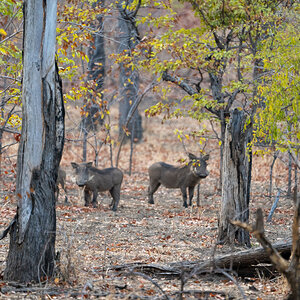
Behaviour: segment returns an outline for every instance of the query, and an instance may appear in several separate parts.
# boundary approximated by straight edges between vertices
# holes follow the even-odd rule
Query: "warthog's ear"
[[[193,154],[192,153],[188,153],[188,156],[190,160],[197,160],[198,158]]]
[[[205,155],[201,158],[205,161],[207,161],[209,159],[210,155],[208,153],[207,155]]]
[[[78,167],[78,164],[74,162],[71,162],[72,167],[75,169],[79,168]]]
[[[92,162],[89,162],[85,165],[88,167],[92,167]]]

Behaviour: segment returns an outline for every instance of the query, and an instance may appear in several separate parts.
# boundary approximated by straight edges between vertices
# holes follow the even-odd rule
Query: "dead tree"
[[[248,222],[249,216],[250,187],[251,181],[251,174],[252,158],[251,151],[247,154],[247,148],[248,144],[251,140],[251,128],[244,130],[246,117],[242,110],[235,109],[232,114],[230,121],[226,128],[224,148],[222,179],[222,199],[219,222],[219,234],[218,239],[220,243],[224,243],[233,244],[235,241],[250,248],[250,242],[249,233],[242,228],[235,228],[229,221],[229,219],[238,220],[242,222]]]
[[[297,191],[294,187],[294,213],[292,231],[292,247],[291,256],[289,261],[283,258],[273,246],[266,237],[264,231],[264,227],[263,214],[261,209],[257,209],[256,223],[251,226],[249,224],[243,223],[239,221],[232,221],[232,224],[236,225],[249,231],[260,243],[268,254],[271,261],[278,271],[283,274],[286,278],[290,286],[290,293],[287,299],[294,300],[300,300],[300,262],[299,264],[300,256],[300,245],[299,226],[300,204],[300,197],[297,197]]]

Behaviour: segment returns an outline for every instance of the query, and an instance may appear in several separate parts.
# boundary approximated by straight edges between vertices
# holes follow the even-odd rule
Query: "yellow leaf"
[[[6,35],[7,37],[7,35],[6,31],[2,28],[0,28],[0,34],[5,37]]]
[[[59,278],[56,277],[54,280],[55,284],[58,284],[59,282]]]
[[[4,55],[7,55],[8,53],[4,48],[0,47],[0,53]]]

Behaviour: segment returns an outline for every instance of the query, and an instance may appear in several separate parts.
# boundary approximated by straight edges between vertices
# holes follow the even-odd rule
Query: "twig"
[[[268,254],[270,258],[270,259],[277,269],[277,270],[285,275],[287,274],[288,268],[288,261],[287,261],[283,258],[281,256],[278,252],[273,246],[266,238],[264,234],[263,214],[261,209],[259,208],[256,213],[257,213],[256,223],[252,226],[248,224],[238,221],[229,221],[234,225],[236,225],[247,230],[251,233],[253,234],[263,247]]]
[[[128,272],[121,274],[126,276],[131,275],[133,275],[140,276],[149,281],[156,287],[158,288],[160,292],[164,295],[165,299],[170,300],[172,300],[169,297],[160,286],[157,282],[156,282],[149,276],[143,273],[139,272],[130,271],[130,272],[126,273]]]
[[[239,284],[238,283],[236,279],[227,272],[225,270],[221,269],[216,269],[225,276],[227,277],[236,285],[240,292],[243,298],[244,299],[246,300],[247,299],[243,290]]]

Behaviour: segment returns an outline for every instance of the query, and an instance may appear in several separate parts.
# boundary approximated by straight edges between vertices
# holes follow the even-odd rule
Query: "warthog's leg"
[[[120,197],[120,193],[121,185],[117,185],[113,187],[110,191],[110,193],[113,199],[110,206],[113,211],[116,211],[119,203]]]
[[[55,201],[58,202],[59,190],[59,188],[57,184],[55,187]]]
[[[188,188],[189,194],[189,206],[192,206],[192,201],[194,194],[194,186]]]
[[[64,189],[65,195],[65,203],[69,202],[68,201],[67,194],[65,186],[65,182],[63,181],[62,180],[61,184],[63,191]]]
[[[157,190],[161,184],[162,183],[156,182],[151,182],[151,181],[150,179],[150,184],[148,188],[148,203],[150,204],[154,204],[154,200],[153,195]]]
[[[98,191],[94,190],[93,193],[93,195],[92,204],[95,209],[97,206],[97,201]]]
[[[90,202],[91,198],[90,192],[89,189],[85,188],[84,189],[84,196],[85,206],[88,206]]]
[[[188,207],[187,202],[187,193],[186,188],[187,187],[184,186],[180,187],[180,188],[182,195],[183,201],[183,205],[184,207]]]

